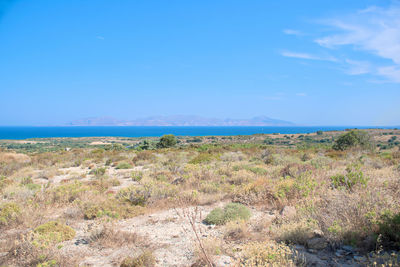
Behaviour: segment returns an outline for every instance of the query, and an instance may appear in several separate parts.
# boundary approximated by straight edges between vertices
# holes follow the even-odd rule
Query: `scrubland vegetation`
[[[385,266],[400,266],[400,169],[399,130],[376,130],[336,132],[319,132],[311,134],[208,137],[118,138],[62,138],[15,141],[0,140],[0,266],[211,266]]]

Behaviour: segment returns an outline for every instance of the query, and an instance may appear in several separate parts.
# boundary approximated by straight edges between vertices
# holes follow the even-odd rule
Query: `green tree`
[[[175,136],[171,134],[167,135],[162,136],[157,144],[157,148],[166,148],[175,146],[177,142],[177,140]]]
[[[358,130],[351,130],[351,131],[340,136],[335,142],[333,146],[333,149],[338,150],[345,150],[351,148],[358,147],[366,149],[372,149],[374,146],[372,141],[370,137],[367,132]]]

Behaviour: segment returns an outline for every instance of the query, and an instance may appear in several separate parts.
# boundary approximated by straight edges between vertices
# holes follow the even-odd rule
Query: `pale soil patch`
[[[115,222],[113,226],[116,230],[128,233],[135,233],[146,241],[147,244],[145,248],[136,246],[139,244],[133,244],[111,249],[93,247],[88,244],[81,244],[79,240],[86,240],[90,242],[91,233],[100,226],[98,221],[89,221],[71,222],[70,226],[74,228],[77,234],[73,240],[62,243],[63,247],[61,251],[64,254],[76,258],[81,258],[79,266],[117,266],[125,256],[129,256],[136,255],[145,249],[150,248],[157,261],[156,266],[189,266],[195,262],[196,257],[195,253],[197,245],[194,234],[186,217],[183,216],[183,208],[178,208],[159,211],[153,213]],[[209,212],[217,206],[222,207],[227,203],[223,202],[207,206],[197,206],[200,215],[196,221],[196,226],[199,230],[200,235],[202,239],[210,239],[208,238],[222,239],[224,235],[223,225],[218,227],[205,225],[202,221]],[[266,213],[251,208],[252,212],[251,222],[259,221]],[[186,209],[192,211],[196,208],[191,207]]]

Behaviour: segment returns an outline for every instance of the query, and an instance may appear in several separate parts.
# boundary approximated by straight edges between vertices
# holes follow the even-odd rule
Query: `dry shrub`
[[[133,163],[136,163],[140,161],[153,161],[155,159],[155,155],[151,151],[145,150],[146,151],[141,151],[136,154],[132,160]]]
[[[44,201],[55,204],[66,204],[74,202],[74,201],[82,198],[86,195],[88,195],[90,191],[90,187],[80,182],[76,182],[61,185],[54,188],[51,188],[44,192]]]
[[[387,201],[386,196],[382,195],[378,190],[374,191],[365,190],[364,192],[360,191],[355,193],[350,193],[344,190],[328,190],[323,196],[316,206],[316,210],[312,214],[312,218],[315,219],[325,236],[332,242],[340,242],[344,241],[355,245],[363,245],[359,242],[375,232],[377,227],[376,220],[380,212],[389,209],[393,209]]]
[[[74,266],[77,264],[76,259],[62,255],[59,249],[50,246],[44,248],[37,245],[34,241],[34,235],[32,231],[27,233],[22,233],[16,234],[9,236],[6,241],[6,247],[8,248],[8,252],[6,256],[0,258],[0,265],[3,266],[70,266]]]
[[[293,178],[297,177],[306,172],[311,172],[315,170],[315,169],[313,166],[305,164],[289,163],[281,170],[280,175],[280,176],[285,177],[293,177]]]
[[[248,205],[261,204],[265,204],[269,206],[276,206],[277,199],[274,194],[269,179],[261,178],[249,184],[243,185],[239,187],[235,188],[235,190],[232,196],[233,201]]]
[[[222,246],[222,241],[219,239],[211,237],[209,237],[202,240],[202,245],[205,253],[203,253],[203,250],[198,246],[195,247],[195,257],[197,258],[195,262],[192,266],[193,267],[199,266],[197,267],[209,266],[211,267],[209,261],[213,262],[215,256],[221,254]]]
[[[250,233],[247,225],[244,221],[240,220],[238,221],[232,221],[227,223],[225,227],[224,239],[230,241],[235,241],[245,239],[245,238],[249,238]]]
[[[136,257],[126,257],[122,262],[120,265],[120,267],[151,267],[155,266],[156,262],[155,258],[152,253],[151,251],[147,250],[143,252],[143,253]]]
[[[245,184],[254,179],[251,178],[255,175],[253,173],[247,170],[241,169],[242,170],[235,171],[230,177],[226,179],[229,184],[236,185],[240,185]]]
[[[4,203],[0,203],[0,228],[3,226],[7,226],[17,221],[21,213],[21,209],[19,205],[17,203],[11,202],[6,202]]]
[[[8,163],[6,164],[15,163],[29,163],[31,162],[31,158],[28,155],[20,153],[8,153],[2,152],[4,153],[0,153],[0,163]]]
[[[0,162],[0,176],[9,176],[13,174],[19,170],[26,166],[26,164],[24,163],[12,162],[10,163]]]
[[[265,242],[254,242],[247,244],[243,246],[243,252],[239,260],[241,266],[247,266],[251,267],[262,266],[274,266],[278,267],[283,266],[297,266],[297,258],[288,246],[271,241],[267,241]]]
[[[118,230],[114,226],[109,224],[104,224],[106,225],[101,225],[90,232],[90,245],[92,246],[104,248],[116,248],[124,246],[136,246],[139,244],[143,244],[145,240],[137,235],[136,233]]]
[[[336,150],[331,150],[329,151],[325,154],[326,156],[331,158],[334,159],[339,159],[344,158],[347,154],[347,152],[346,151]]]
[[[318,227],[311,222],[304,220],[295,222],[286,222],[282,224],[275,226],[271,231],[277,240],[282,241],[286,243],[295,244],[306,245],[307,241],[314,236],[313,231]]]

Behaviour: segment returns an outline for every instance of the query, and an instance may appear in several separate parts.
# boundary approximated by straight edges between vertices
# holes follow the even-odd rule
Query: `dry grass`
[[[141,238],[132,233],[120,231],[113,223],[142,214],[179,206],[206,205],[222,202],[237,202],[263,210],[279,211],[285,206],[294,206],[298,213],[294,218],[261,219],[256,222],[232,222],[222,227],[223,243],[216,246],[203,244],[206,254],[214,255],[223,247],[230,244],[248,244],[243,261],[269,263],[264,257],[272,253],[277,260],[271,264],[292,264],[296,261],[289,257],[283,245],[264,240],[266,235],[279,241],[294,244],[305,244],[315,230],[320,230],[331,245],[348,243],[368,251],[376,247],[376,240],[369,238],[379,232],[379,221],[384,212],[399,213],[400,203],[400,154],[398,148],[372,151],[351,150],[347,151],[336,151],[324,146],[298,148],[286,146],[268,146],[262,143],[266,136],[253,136],[251,140],[247,137],[225,138],[201,138],[205,143],[176,148],[147,151],[137,151],[94,147],[76,148],[69,151],[32,153],[23,154],[10,151],[0,151],[0,208],[6,203],[17,203],[20,211],[4,215],[8,222],[0,224],[4,239],[1,249],[7,244],[11,249],[3,264],[12,265],[33,265],[55,259],[59,265],[63,265],[64,258],[57,250],[57,244],[51,247],[47,255],[34,247],[27,237],[8,235],[12,231],[25,233],[49,221],[60,220],[76,228],[82,225],[105,223],[104,227],[93,232],[90,246],[116,249],[121,246],[137,246],[146,247]],[[358,165],[366,183],[356,182],[349,187],[333,184],[332,176],[342,175],[350,178],[346,168]],[[393,134],[382,135],[387,130],[372,131],[379,141],[385,142]],[[123,161],[132,164],[133,170],[117,170],[116,166]],[[289,144],[296,144],[298,135],[294,135]],[[272,135],[271,139],[278,140],[283,135]],[[16,245],[12,242],[13,238],[18,241]]]

